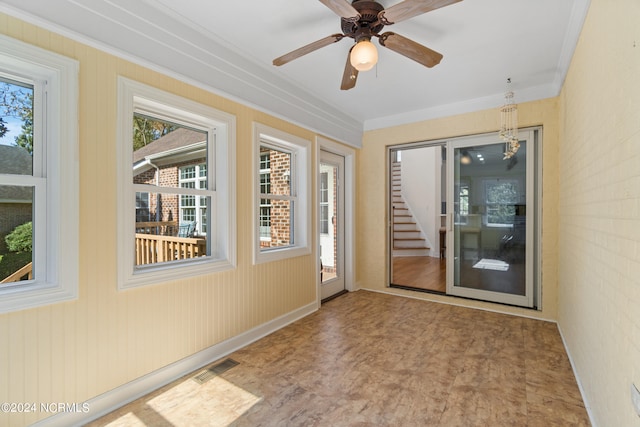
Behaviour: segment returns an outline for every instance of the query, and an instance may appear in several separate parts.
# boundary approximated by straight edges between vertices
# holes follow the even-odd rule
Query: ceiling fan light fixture
[[[369,39],[361,39],[353,48],[350,55],[350,61],[352,66],[359,71],[367,71],[373,68],[376,64],[378,60],[378,54],[375,46]]]
[[[340,90],[348,90],[354,88],[359,71],[370,71],[378,62],[378,53],[376,48],[370,40],[376,36],[380,45],[429,68],[439,64],[443,56],[439,53],[414,41],[393,32],[379,33],[383,28],[425,13],[462,1],[463,0],[402,0],[386,9],[378,0],[319,0],[340,17],[341,32],[323,38],[294,50],[273,60],[273,66],[280,66],[343,39],[351,39],[355,41],[347,55]]]

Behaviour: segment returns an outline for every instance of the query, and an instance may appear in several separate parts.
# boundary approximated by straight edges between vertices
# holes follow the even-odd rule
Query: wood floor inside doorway
[[[446,289],[446,259],[426,256],[411,256],[407,257],[393,257],[393,270],[392,285],[403,286],[437,292],[445,293]]]

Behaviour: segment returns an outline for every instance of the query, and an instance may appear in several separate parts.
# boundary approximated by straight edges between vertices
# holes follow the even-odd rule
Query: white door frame
[[[343,183],[344,199],[344,269],[345,289],[348,291],[353,291],[357,289],[355,282],[355,155],[356,151],[352,148],[335,142],[323,137],[319,136],[316,139],[316,179],[319,180],[320,158],[320,150],[330,152],[344,157],[345,162]],[[316,227],[316,249],[315,254],[317,275],[316,276],[316,289],[317,303],[319,308],[321,302],[320,281],[320,269],[318,221],[315,221]],[[318,201],[320,200],[319,191],[319,187],[316,180],[316,203],[316,220],[320,215],[320,209]]]

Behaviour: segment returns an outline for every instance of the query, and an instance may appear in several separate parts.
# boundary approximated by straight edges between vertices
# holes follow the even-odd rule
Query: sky
[[[0,144],[5,145],[15,145],[15,139],[20,133],[21,129],[22,121],[11,117],[2,117],[5,122],[7,127],[9,130],[4,137],[0,138]]]
[[[0,111],[0,116],[3,119],[8,130],[4,137],[0,138],[0,144],[5,145],[15,145],[15,139],[21,132],[22,120],[14,117],[4,116],[5,112],[3,107]],[[11,81],[11,80],[0,79],[1,86],[0,87],[0,95],[2,95],[2,99],[6,99],[7,95],[15,91],[19,91],[24,94],[33,93],[33,88],[26,85]]]

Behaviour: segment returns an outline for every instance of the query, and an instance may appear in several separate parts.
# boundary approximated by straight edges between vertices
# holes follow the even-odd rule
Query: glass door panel
[[[453,194],[450,194],[449,212],[450,218],[449,228],[451,232],[449,237],[451,274],[447,289],[449,294],[528,307],[533,307],[533,208],[534,156],[529,153],[531,146],[524,137],[517,154],[510,159],[504,159],[504,143],[496,143],[497,137],[483,136],[451,143],[449,161]]]
[[[319,191],[319,232],[321,273],[321,299],[323,300],[345,290],[344,267],[344,215],[343,211],[344,203],[344,192],[342,188],[342,177],[344,173],[344,157],[321,150],[320,154],[319,177],[318,181]]]
[[[441,293],[446,293],[446,276],[445,243],[446,231],[444,226],[446,199],[446,143],[436,142],[390,149],[389,190],[390,236],[389,240],[390,268],[390,286],[400,288]]]

